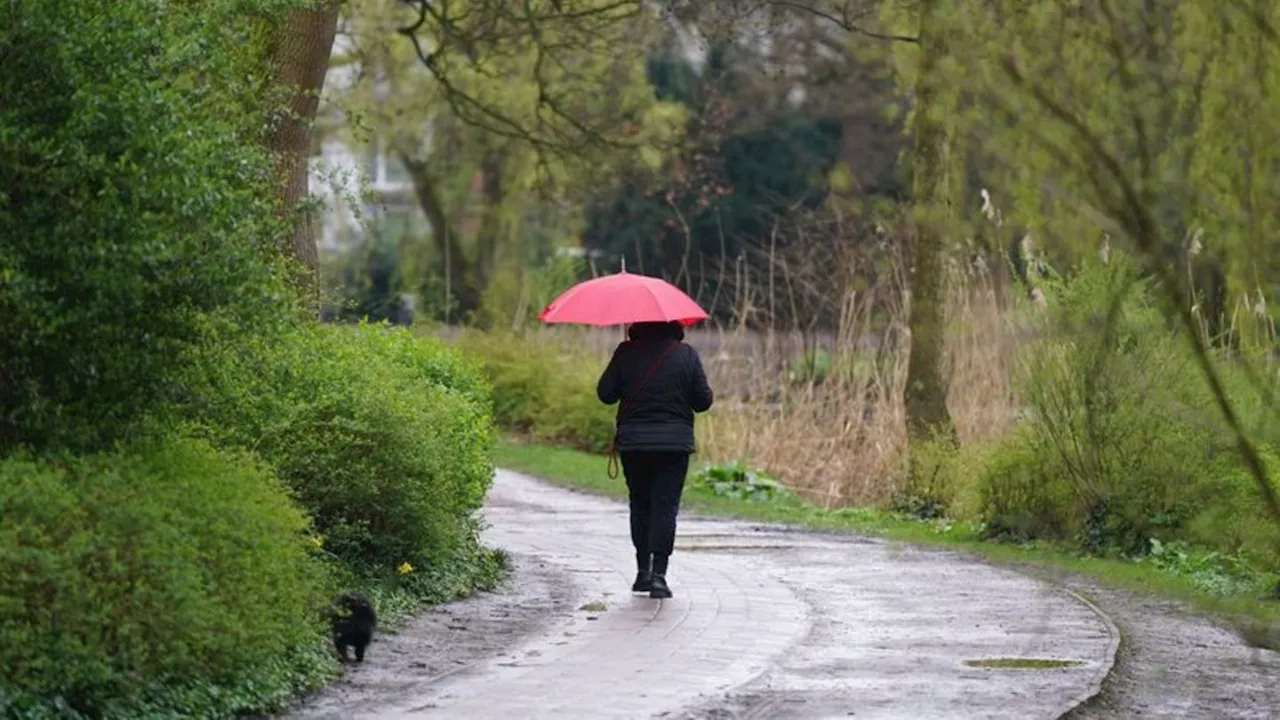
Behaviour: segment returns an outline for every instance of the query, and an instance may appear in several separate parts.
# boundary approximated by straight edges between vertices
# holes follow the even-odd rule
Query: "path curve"
[[[624,505],[555,487],[514,473],[499,470],[486,507],[486,542],[512,552],[523,572],[534,572],[561,597],[504,652],[402,686],[383,697],[354,696],[350,703],[328,702],[298,712],[295,717],[390,718],[726,718],[749,717],[790,718],[1055,718],[1095,694],[1114,661],[1118,638],[1113,625],[1065,589],[953,553],[852,536],[806,532],[729,520],[682,516],[669,576],[676,598],[660,602],[627,592],[634,572]],[[985,670],[964,663],[988,658],[1051,658],[1078,661],[1075,667],[1046,670]],[[379,643],[374,643],[366,666],[377,663]]]

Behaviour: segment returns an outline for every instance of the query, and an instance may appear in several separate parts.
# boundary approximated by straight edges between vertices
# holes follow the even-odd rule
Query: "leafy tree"
[[[416,199],[431,229],[429,248],[403,248],[421,276],[412,280],[424,286],[442,277],[458,315],[483,321],[482,301],[497,272],[520,273],[525,265],[547,249],[524,242],[530,235],[563,241],[572,235],[578,218],[578,198],[587,188],[608,185],[621,158],[656,158],[677,126],[678,109],[656,100],[646,84],[641,56],[627,50],[648,43],[654,20],[646,14],[612,15],[606,2],[594,1],[558,9],[549,3],[499,4],[482,2],[392,7],[384,3],[353,3],[346,25],[356,47],[338,62],[359,68],[358,80],[351,88],[333,93],[334,107],[360,119],[408,172]],[[556,207],[559,218],[548,227],[546,212],[533,212],[536,205]]]

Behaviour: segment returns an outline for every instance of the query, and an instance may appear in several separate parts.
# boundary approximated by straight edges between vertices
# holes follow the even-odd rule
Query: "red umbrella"
[[[678,321],[687,326],[707,318],[707,313],[691,298],[678,288],[658,278],[624,272],[588,280],[569,288],[547,306],[538,316],[540,320],[549,323],[567,323],[606,326],[655,321],[660,322]]]

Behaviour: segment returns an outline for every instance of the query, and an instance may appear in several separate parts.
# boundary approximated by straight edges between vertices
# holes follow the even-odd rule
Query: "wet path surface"
[[[628,592],[634,569],[624,505],[558,488],[512,473],[499,472],[486,509],[486,542],[510,551],[516,561],[516,582],[502,591],[429,612],[400,634],[378,638],[364,665],[299,709],[297,718],[721,718],[754,717],[785,718],[1056,718],[1096,692],[1114,657],[1118,636],[1110,622],[1065,589],[947,552],[912,548],[878,540],[805,532],[725,520],[683,517],[669,576],[676,597],[662,602]],[[1071,660],[1069,667],[1042,669],[983,669],[966,663],[1001,658]]]

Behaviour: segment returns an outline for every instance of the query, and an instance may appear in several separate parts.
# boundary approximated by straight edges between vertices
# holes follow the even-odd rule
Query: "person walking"
[[[649,593],[651,598],[669,598],[673,595],[665,577],[673,550],[678,510],[691,454],[695,451],[694,415],[711,409],[713,394],[697,351],[683,342],[685,332],[679,322],[643,322],[629,326],[628,339],[619,345],[597,383],[598,400],[607,405],[618,403],[614,448],[618,452],[629,493],[631,538],[636,552],[637,574],[631,591]]]

